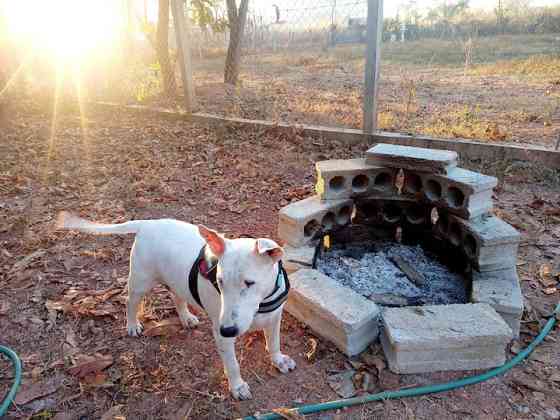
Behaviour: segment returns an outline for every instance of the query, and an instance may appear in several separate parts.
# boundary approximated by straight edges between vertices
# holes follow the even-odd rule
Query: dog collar
[[[217,265],[218,261],[217,258],[206,252],[206,244],[202,248],[197,258],[190,271],[188,278],[188,283],[189,289],[193,297],[199,306],[203,308],[198,290],[198,283],[199,275],[211,283],[220,295],[221,293],[216,278]],[[274,289],[260,304],[257,313],[268,313],[272,312],[281,306],[287,299],[290,286],[289,280],[281,261],[278,261],[278,272]]]

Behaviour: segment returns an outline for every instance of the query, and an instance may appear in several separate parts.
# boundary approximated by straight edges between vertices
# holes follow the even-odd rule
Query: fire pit
[[[515,229],[492,214],[492,191],[498,182],[495,178],[457,167],[457,154],[453,152],[380,144],[368,151],[364,159],[322,161],[317,164],[316,195],[284,207],[279,214],[279,237],[287,242],[286,268],[292,275],[293,290],[285,308],[320,335],[336,344],[345,354],[352,355],[360,353],[379,335],[391,369],[402,373],[423,372],[435,370],[483,368],[500,365],[505,359],[505,346],[518,332],[523,305],[516,269],[519,234]],[[332,246],[318,254],[326,234]]]

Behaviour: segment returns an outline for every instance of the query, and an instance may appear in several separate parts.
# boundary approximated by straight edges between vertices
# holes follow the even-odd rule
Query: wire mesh
[[[537,144],[554,148],[559,137],[557,128],[560,117],[560,7],[533,7],[525,1],[497,1],[494,6],[477,9],[474,2],[433,0],[429,2],[384,2],[384,22],[377,124],[381,129],[440,137],[463,137],[493,141]],[[194,110],[229,116],[307,124],[360,128],[362,121],[366,33],[367,0],[190,0],[181,2],[185,16],[190,20],[190,30],[185,35],[192,59],[195,101]],[[185,102],[175,27],[170,11],[170,0],[122,0],[106,2],[97,15],[112,37],[60,65],[49,50],[35,49],[29,54],[32,37],[15,43],[0,29],[0,76],[4,92],[0,104],[15,87],[38,99],[52,100],[52,85],[71,98],[77,94],[90,100],[183,109]],[[10,14],[1,13],[2,27],[10,27]],[[72,39],[72,31],[80,32],[79,25],[72,25],[64,43]],[[98,3],[92,0],[82,0],[87,8]],[[80,89],[76,89],[75,75],[79,73]]]

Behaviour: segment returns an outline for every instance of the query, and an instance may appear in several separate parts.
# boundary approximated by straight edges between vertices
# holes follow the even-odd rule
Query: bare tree
[[[169,0],[159,0],[158,19],[156,35],[156,52],[160,68],[163,87],[163,93],[168,96],[172,96],[176,94],[177,85],[176,82],[174,68],[170,58],[168,41],[169,35],[169,17],[170,5]]]
[[[238,81],[241,56],[242,41],[247,18],[248,4],[249,0],[241,0],[239,8],[238,9],[235,0],[226,0],[230,30],[230,37],[224,72],[224,82],[235,85]]]

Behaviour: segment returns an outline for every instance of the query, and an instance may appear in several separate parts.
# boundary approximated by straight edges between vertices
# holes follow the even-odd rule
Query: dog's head
[[[261,303],[274,289],[278,272],[276,263],[283,257],[283,249],[273,240],[260,238],[256,239],[243,238],[230,240],[225,238],[214,231],[199,224],[198,228],[201,235],[206,241],[211,252],[218,258],[217,273],[217,280],[221,293],[220,334],[225,337],[234,337],[247,331],[250,327]]]

